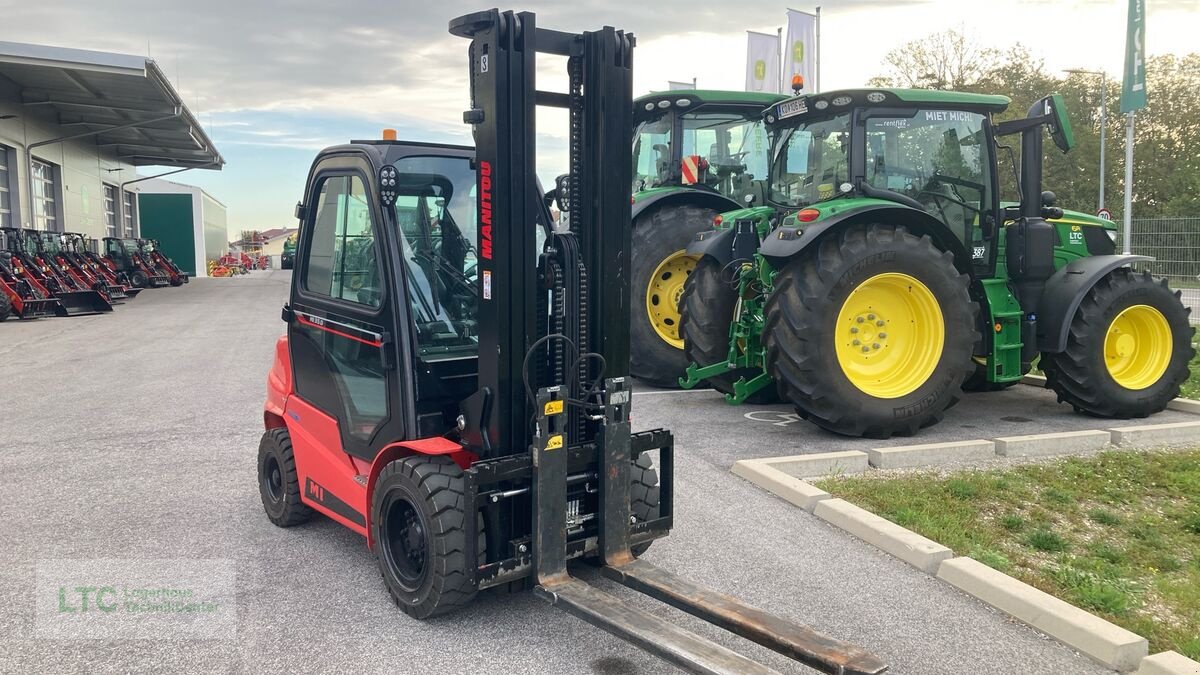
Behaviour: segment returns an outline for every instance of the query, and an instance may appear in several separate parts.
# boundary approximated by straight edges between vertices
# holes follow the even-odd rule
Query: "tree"
[[[946,30],[908,43],[888,53],[884,60],[887,69],[884,74],[871,80],[869,85],[952,90],[960,90],[975,84],[997,66],[1001,55],[998,50],[982,46],[970,36],[958,30]]]

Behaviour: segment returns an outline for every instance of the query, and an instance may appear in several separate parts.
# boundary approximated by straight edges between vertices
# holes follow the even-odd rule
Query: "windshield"
[[[659,118],[639,124],[634,134],[634,192],[663,185],[704,184],[727,196],[735,198],[752,189],[749,184],[754,179],[762,180],[767,174],[769,147],[767,135],[757,111],[707,112],[703,109],[681,115],[680,152],[682,159],[678,166],[673,161],[671,128],[674,118],[666,114]]]
[[[427,360],[476,354],[478,340],[476,325],[477,296],[476,275],[476,176],[468,157],[410,156],[394,163],[401,175],[394,212],[400,228],[404,261],[407,267],[409,299],[415,324],[420,355]]]
[[[43,250],[48,253],[59,253],[61,250],[59,235],[54,233],[44,232],[41,235],[41,241]]]
[[[848,154],[850,131],[849,113],[830,118],[802,122],[797,126],[780,131],[773,150],[774,160],[770,186],[770,200],[776,203],[793,207],[805,206],[834,197],[839,184],[848,180],[849,171]]]

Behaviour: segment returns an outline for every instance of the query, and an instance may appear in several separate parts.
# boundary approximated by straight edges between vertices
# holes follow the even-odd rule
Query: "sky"
[[[470,143],[469,129],[460,120],[468,102],[467,41],[447,34],[450,18],[491,6],[457,0],[370,2],[215,0],[188,3],[177,0],[57,0],[39,3],[22,0],[0,0],[0,39],[151,56],[167,73],[228,162],[223,171],[189,171],[170,179],[201,186],[227,205],[231,238],[243,230],[294,226],[293,207],[300,197],[308,168],[319,149],[354,138],[378,138],[384,127],[396,128],[402,139]],[[1051,69],[1084,68],[1121,76],[1127,5],[1126,0],[836,0],[821,7],[821,89],[857,87],[883,71],[883,58],[890,50],[936,31],[958,28],[988,47],[1023,43]],[[575,32],[611,25],[636,34],[634,96],[694,78],[702,89],[742,89],[745,81],[746,30],[772,33],[784,23],[787,5],[749,0],[740,2],[583,0],[529,1],[509,8],[537,12],[539,26]],[[1193,35],[1200,22],[1200,0],[1148,0],[1147,45],[1149,55],[1198,51]],[[565,113],[549,111],[539,115],[539,172],[544,180],[565,171]],[[539,62],[539,89],[565,89],[565,60]],[[793,1],[792,8],[811,12],[814,6]]]

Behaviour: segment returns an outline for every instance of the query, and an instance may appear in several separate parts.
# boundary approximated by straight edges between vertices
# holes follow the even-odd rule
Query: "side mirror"
[[[1075,142],[1065,104],[1061,95],[1053,94],[1045,97],[1038,103],[1041,107],[1043,116],[1047,119],[1047,128],[1055,145],[1064,153],[1068,152],[1074,147]]]
[[[565,213],[570,211],[571,196],[569,189],[569,174],[563,174],[556,177],[555,182],[555,189],[553,195],[554,201],[559,211]]]

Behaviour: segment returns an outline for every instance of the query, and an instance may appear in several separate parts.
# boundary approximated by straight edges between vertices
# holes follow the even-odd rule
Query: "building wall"
[[[133,179],[136,174],[134,166],[122,162],[98,148],[91,137],[36,147],[33,152],[34,158],[57,165],[56,179],[59,189],[57,228],[63,231],[79,231],[97,238],[106,236],[103,184],[119,186],[121,182]],[[13,149],[16,158],[11,167],[16,181],[14,223],[22,227],[34,227],[28,181],[27,145],[45,140],[81,133],[78,127],[59,127],[54,115],[43,107],[21,105],[18,87],[0,75],[0,117],[15,114],[16,118],[0,119],[0,144]],[[130,189],[136,191],[136,184]]]
[[[201,191],[202,214],[201,221],[202,225],[201,232],[206,260],[217,261],[228,249],[227,215],[225,206]]]
[[[143,237],[157,240],[163,253],[174,260],[181,268],[191,276],[197,276],[197,265],[202,264],[203,256],[198,256],[196,249],[195,224],[193,218],[193,196],[189,194],[155,194],[143,193],[140,197],[140,226]]]

